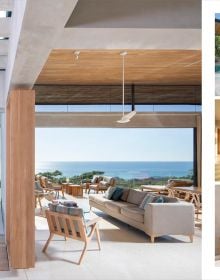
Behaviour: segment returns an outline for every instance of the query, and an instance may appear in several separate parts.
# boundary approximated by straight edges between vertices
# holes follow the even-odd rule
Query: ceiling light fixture
[[[129,122],[131,118],[135,116],[136,112],[135,110],[134,110],[127,114],[124,114],[124,106],[125,108],[124,102],[125,100],[124,95],[125,91],[124,89],[125,85],[124,87],[125,81],[125,69],[124,71],[125,65],[125,57],[127,54],[127,52],[123,52],[119,54],[122,56],[122,87],[123,91],[122,100],[122,114],[123,112],[121,119],[116,121],[119,123],[125,123]]]
[[[75,58],[77,61],[79,59],[80,51],[76,51],[74,52]]]

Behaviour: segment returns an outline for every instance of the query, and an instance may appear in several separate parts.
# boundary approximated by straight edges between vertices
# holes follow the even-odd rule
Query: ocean
[[[134,162],[136,161],[130,162],[104,162],[89,161],[85,162],[40,162],[36,163],[36,173],[49,171],[50,172],[57,170],[61,171],[63,174],[63,176],[69,177],[77,175],[81,175],[82,173],[94,171],[103,171],[105,176],[109,176],[118,177],[126,179],[135,179],[133,178],[142,179],[152,177],[181,177],[186,176],[192,172],[193,166],[193,162],[161,162],[157,161],[153,162]]]

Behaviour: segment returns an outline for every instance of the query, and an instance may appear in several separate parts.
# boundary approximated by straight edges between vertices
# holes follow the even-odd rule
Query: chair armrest
[[[97,218],[92,219],[85,223],[86,227],[88,227],[97,223],[102,219],[101,217],[97,217]]]
[[[34,190],[34,193],[37,194],[44,194],[44,192],[40,190]]]
[[[149,203],[145,210],[144,220],[146,232],[150,234],[156,236],[170,234],[182,234],[189,235],[194,233],[194,217],[195,209],[193,204],[191,203],[177,202],[179,203]]]

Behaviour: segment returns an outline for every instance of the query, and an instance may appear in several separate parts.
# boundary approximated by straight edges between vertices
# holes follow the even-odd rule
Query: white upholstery
[[[192,203],[188,203],[181,201],[177,199],[171,199],[166,196],[164,196],[166,203],[149,203],[145,209],[140,209],[139,205],[126,202],[122,201],[116,201],[110,200],[103,198],[103,194],[95,194],[89,196],[89,202],[90,206],[101,210],[112,216],[141,230],[152,237],[156,237],[164,235],[186,235],[190,236],[191,240],[194,233],[194,206]],[[134,194],[132,191],[132,194],[139,202],[140,194]]]

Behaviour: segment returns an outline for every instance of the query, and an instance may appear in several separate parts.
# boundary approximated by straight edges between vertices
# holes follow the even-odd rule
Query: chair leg
[[[99,229],[96,227],[95,231],[98,244],[99,251],[100,249],[101,251],[101,247],[100,238]]]
[[[193,235],[189,235],[190,241],[192,244],[193,242]]]
[[[52,233],[50,233],[49,237],[44,247],[43,246],[42,252],[46,252],[48,246],[50,242],[53,237],[54,234]]]
[[[78,263],[80,265],[84,256],[87,249],[87,245],[88,245],[86,241],[81,255]]]
[[[41,211],[43,211],[43,207],[42,206],[40,197],[38,197],[38,201],[40,206]]]
[[[151,243],[154,243],[155,239],[155,237],[153,236],[151,236]]]

